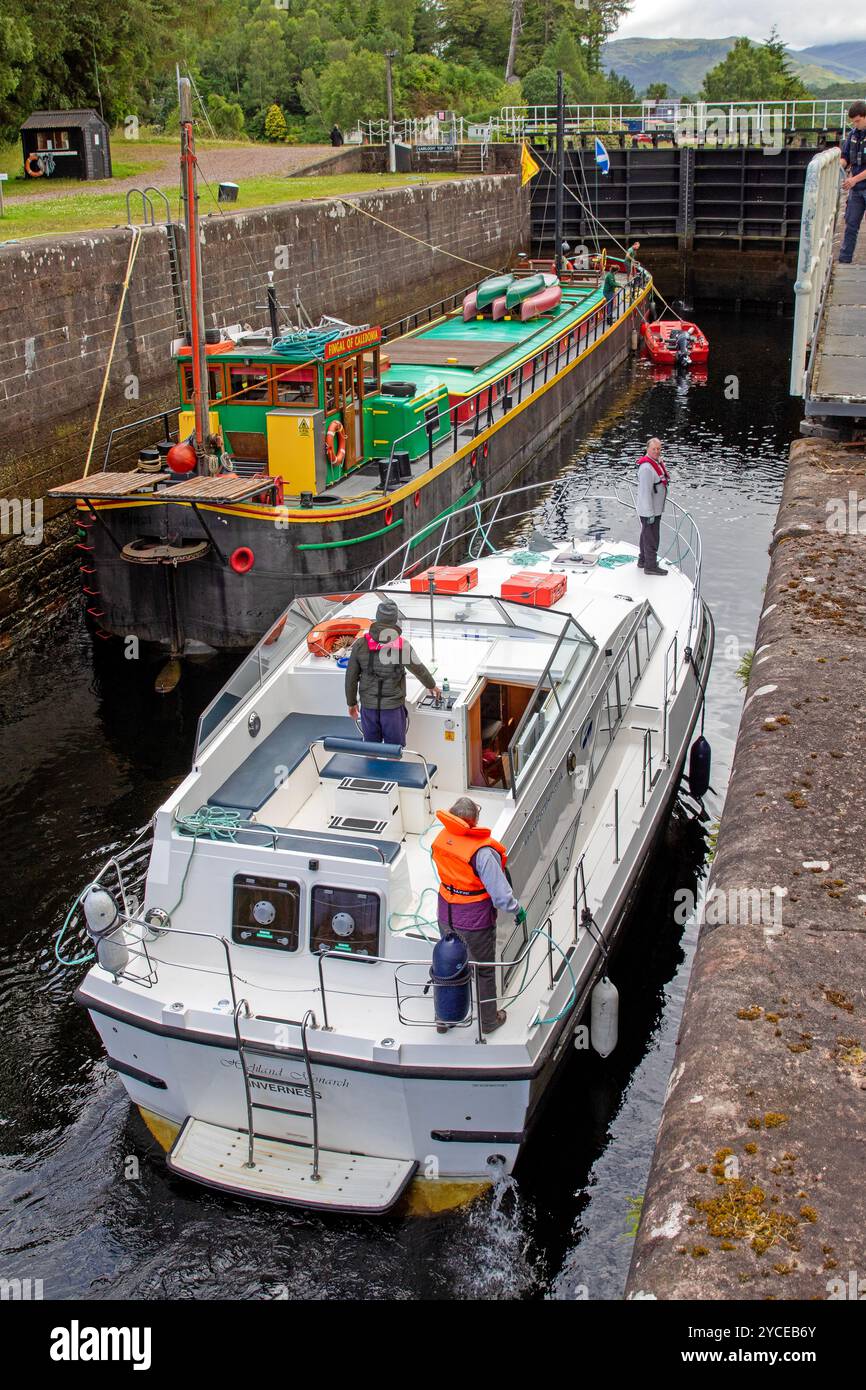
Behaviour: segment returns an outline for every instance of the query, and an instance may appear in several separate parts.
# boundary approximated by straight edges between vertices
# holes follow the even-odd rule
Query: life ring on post
[[[346,433],[345,428],[341,420],[336,418],[331,421],[326,433],[326,452],[328,460],[332,466],[341,467],[346,457]],[[335,450],[334,443],[335,439],[340,442]]]
[[[342,617],[323,621],[307,634],[307,647],[314,656],[329,657],[354,642],[357,637],[370,628],[372,620],[363,618]]]
[[[24,162],[24,169],[26,174],[33,178],[43,177],[44,172],[39,155],[35,153],[31,153]],[[35,163],[36,168],[31,167]]]

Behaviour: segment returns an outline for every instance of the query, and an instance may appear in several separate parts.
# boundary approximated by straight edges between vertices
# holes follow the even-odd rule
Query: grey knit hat
[[[398,624],[399,618],[399,611],[395,602],[390,599],[385,599],[380,602],[376,611],[376,622],[393,626]]]

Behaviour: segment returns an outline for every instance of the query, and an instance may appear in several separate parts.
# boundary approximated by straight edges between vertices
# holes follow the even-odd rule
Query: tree
[[[523,26],[524,0],[511,0],[511,21],[510,36],[505,71],[505,83],[510,84],[517,82],[515,66],[518,39]]]
[[[282,109],[278,104],[274,103],[268,109],[265,120],[264,133],[267,140],[275,143],[284,141],[287,134],[287,124]]]
[[[647,99],[651,100],[660,101],[668,97],[669,93],[669,89],[666,83],[659,82],[650,84],[647,88],[645,94]]]
[[[209,93],[205,103],[210,121],[216,134],[221,136],[238,137],[244,130],[245,118],[243,110],[239,103],[229,102],[218,93]]]
[[[538,106],[553,105],[557,98],[557,76],[555,71],[548,66],[538,66],[526,73],[522,79],[523,100],[527,106]]]
[[[723,61],[706,73],[701,94],[703,100],[715,103],[756,100],[760,101],[808,98],[809,93],[804,84],[787,70],[785,57],[779,50],[778,35],[775,40],[771,37],[771,41],[763,45],[758,45],[743,37],[737,39]]]
[[[611,69],[607,75],[607,98],[609,102],[616,104],[635,104],[638,100],[637,93],[633,85],[628,79]]]

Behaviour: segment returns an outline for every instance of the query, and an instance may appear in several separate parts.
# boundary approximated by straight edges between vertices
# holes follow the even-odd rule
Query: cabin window
[[[270,381],[267,369],[242,366],[233,366],[229,369],[229,396],[234,404],[257,404],[270,401]]]
[[[299,945],[300,887],[299,882],[286,879],[272,879],[240,874],[235,876],[233,890],[232,940],[239,945],[286,952],[296,951]]]
[[[223,394],[223,379],[222,370],[218,368],[208,368],[208,386],[210,401],[222,400]],[[182,369],[182,398],[185,403],[191,403],[194,398],[194,391],[192,367],[186,364]]]
[[[325,369],[325,411],[330,414],[341,407],[340,390],[342,379],[342,373],[340,367],[332,366]]]
[[[311,365],[294,367],[277,367],[274,374],[276,400],[279,404],[295,406],[305,406],[314,407],[318,405],[317,376],[316,366]]]
[[[314,953],[322,949],[357,956],[375,956],[379,954],[380,901],[378,894],[338,887],[316,885],[312,891],[310,947]]]

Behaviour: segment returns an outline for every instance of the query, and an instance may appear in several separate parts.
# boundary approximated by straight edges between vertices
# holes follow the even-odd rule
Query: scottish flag
[[[595,141],[595,160],[600,172],[604,175],[609,174],[610,164],[609,155],[604,145],[600,139],[596,136]]]

